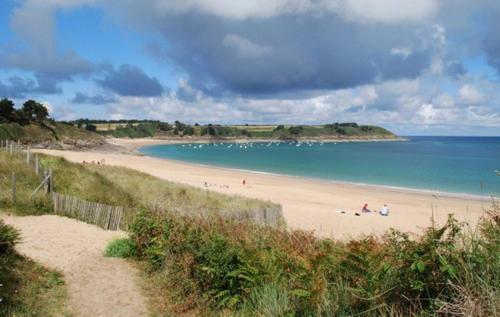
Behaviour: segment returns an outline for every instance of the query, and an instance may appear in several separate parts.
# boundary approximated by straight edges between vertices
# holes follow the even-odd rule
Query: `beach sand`
[[[127,167],[153,175],[159,178],[203,188],[205,183],[216,184],[208,189],[228,194],[234,194],[276,202],[282,205],[284,216],[288,226],[293,229],[314,230],[319,236],[335,238],[346,238],[369,234],[381,234],[390,228],[398,229],[406,232],[417,233],[431,224],[431,219],[440,224],[445,222],[449,213],[453,213],[460,221],[465,221],[473,227],[484,213],[491,205],[491,200],[464,196],[455,196],[438,193],[423,192],[376,186],[339,183],[295,177],[273,175],[200,165],[136,155],[106,153],[47,150],[39,150],[43,153],[60,156],[74,162],[105,160],[106,165]],[[143,145],[164,143],[169,141],[155,140],[113,140],[131,151]],[[390,215],[382,218],[377,212],[356,214],[366,202],[370,210],[379,210],[384,204],[388,204]],[[241,184],[244,178],[246,185]],[[344,214],[338,211],[345,210]]]

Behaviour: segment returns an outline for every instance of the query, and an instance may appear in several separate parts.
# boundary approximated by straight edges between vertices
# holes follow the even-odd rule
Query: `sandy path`
[[[448,213],[454,213],[458,219],[474,225],[484,212],[484,208],[491,206],[491,201],[413,191],[407,191],[383,187],[338,183],[294,177],[271,175],[221,168],[204,166],[143,156],[120,154],[47,150],[41,150],[40,152],[64,157],[72,162],[79,162],[105,159],[106,164],[131,168],[168,180],[204,188],[204,181],[215,185],[209,189],[224,193],[235,194],[277,202],[283,206],[284,217],[290,227],[316,231],[319,235],[338,238],[342,238],[364,234],[380,234],[392,227],[408,232],[417,232],[431,224],[430,220],[433,215],[437,224],[446,221]],[[367,214],[358,217],[353,214],[359,211],[365,202],[369,204],[370,209],[380,209],[386,202],[389,206],[391,213],[389,217],[382,217],[375,213]],[[346,214],[337,213],[336,210],[346,210]],[[246,180],[247,185],[242,186],[242,179]],[[219,185],[228,185],[224,189]]]
[[[103,257],[103,250],[107,243],[115,238],[125,236],[122,232],[106,231],[94,226],[72,219],[51,215],[22,217],[2,216],[5,222],[12,225],[21,230],[23,241],[15,248],[21,253],[48,267],[56,269],[63,273],[68,286],[69,298],[68,306],[74,316],[118,316],[125,317],[148,316],[144,298],[135,283],[136,271],[122,259]]]

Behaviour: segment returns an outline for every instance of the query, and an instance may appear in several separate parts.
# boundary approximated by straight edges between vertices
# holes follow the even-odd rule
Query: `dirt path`
[[[68,305],[74,316],[148,316],[145,301],[136,283],[137,272],[127,263],[122,259],[103,257],[103,251],[107,243],[114,238],[125,236],[123,232],[106,231],[94,226],[72,219],[51,215],[22,217],[2,216],[6,223],[10,224],[21,230],[23,241],[17,247],[18,251],[44,265],[62,272],[68,285],[69,299]]]

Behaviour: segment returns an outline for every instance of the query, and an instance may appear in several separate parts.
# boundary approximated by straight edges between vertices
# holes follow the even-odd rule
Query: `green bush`
[[[136,247],[134,243],[131,239],[127,238],[122,238],[120,239],[116,239],[112,241],[106,246],[105,251],[105,256],[109,257],[113,257],[128,258],[134,256],[136,253]]]
[[[295,231],[291,232],[213,217],[208,219],[184,217],[168,214],[159,216],[145,211],[140,213],[131,227],[131,237],[137,247],[137,257],[150,263],[152,271],[161,275],[167,289],[175,289],[179,298],[198,297],[198,303],[209,303],[213,309],[233,312],[237,315],[274,316],[346,316],[353,315],[372,316],[389,315],[402,316],[453,315],[456,311],[465,316],[493,316],[499,312],[500,258],[498,208],[494,207],[493,215],[482,221],[479,232],[474,234],[467,231],[451,217],[443,227],[429,227],[421,237],[414,239],[401,232],[390,231],[382,238],[369,237],[343,242],[316,238],[311,232]]]
[[[16,243],[20,242],[20,236],[19,231],[11,226],[5,224],[3,220],[0,219],[0,255],[7,253],[12,251]]]

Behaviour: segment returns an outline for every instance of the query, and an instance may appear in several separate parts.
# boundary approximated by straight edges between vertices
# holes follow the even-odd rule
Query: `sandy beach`
[[[192,164],[137,155],[108,153],[47,150],[39,150],[43,153],[60,156],[74,162],[105,160],[105,164],[132,168],[167,180],[204,188],[205,182],[212,184],[210,190],[273,201],[282,205],[285,219],[290,228],[297,229],[314,230],[319,236],[338,238],[343,238],[368,234],[380,234],[391,228],[413,233],[417,233],[431,224],[431,217],[438,223],[443,223],[451,212],[461,221],[465,221],[473,227],[491,204],[491,199],[480,199],[473,197],[448,195],[439,193],[423,192],[368,185],[360,185],[345,183],[338,183],[295,177],[273,175]],[[110,143],[124,147],[132,151],[144,145],[168,143],[172,141],[150,139],[122,140],[113,139]],[[357,215],[365,202],[370,210],[378,210],[386,203],[389,207],[391,216],[383,217],[374,212]],[[241,184],[244,178],[247,185]]]

